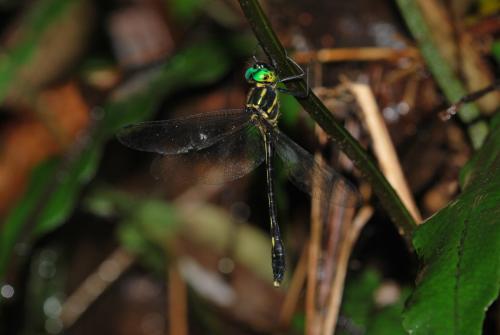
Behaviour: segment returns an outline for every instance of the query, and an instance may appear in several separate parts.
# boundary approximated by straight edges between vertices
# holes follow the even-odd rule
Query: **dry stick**
[[[390,61],[394,61],[403,58],[421,59],[418,49],[414,48],[398,49],[390,48],[368,47],[363,48],[344,48],[322,49],[315,51],[295,52],[293,56],[296,62],[303,64],[314,60],[322,63],[346,61],[379,61],[383,60]]]
[[[169,279],[168,292],[168,304],[167,309],[169,312],[169,335],[188,335],[187,299],[187,289],[186,284],[179,272],[178,266],[175,262],[167,267],[168,271],[167,275]]]
[[[332,288],[334,281],[341,249],[346,235],[352,224],[355,211],[353,199],[349,197],[345,198],[345,195],[338,195],[337,197],[341,202],[333,202],[336,203],[344,203],[346,206],[331,206],[329,216],[328,225],[330,229],[327,231],[328,239],[326,247],[324,251],[324,261],[322,269],[322,280],[318,284],[319,287],[318,292],[319,301],[318,305],[321,310],[325,310]],[[351,199],[353,201],[347,206],[347,205]]]
[[[373,208],[369,206],[363,206],[355,218],[351,227],[346,232],[346,237],[341,241],[338,261],[327,310],[327,314],[323,323],[322,331],[322,335],[330,335],[334,332],[338,317],[342,296],[345,278],[350,254],[360,232],[373,213]]]
[[[84,281],[68,299],[63,304],[60,317],[65,329],[71,326],[88,308],[104,291],[132,265],[136,257],[121,247],[118,248],[108,257],[101,263],[96,271],[87,277]]]
[[[346,85],[356,98],[363,114],[367,129],[371,136],[373,143],[374,151],[382,171],[401,199],[403,203],[408,209],[414,220],[419,224],[422,220],[421,216],[412,196],[405,178],[395,149],[391,141],[387,128],[381,115],[371,88],[365,84],[347,82]]]
[[[308,255],[306,299],[306,335],[314,335],[319,334],[320,326],[316,312],[316,294],[318,266],[318,259],[319,259],[322,224],[321,213],[321,201],[320,197],[313,197],[311,207],[311,227],[309,248]],[[313,189],[318,189],[318,183],[321,182],[315,174],[313,177]],[[319,154],[315,154],[316,161],[322,161],[321,157]]]
[[[313,335],[319,334],[320,330],[319,316],[317,314],[317,283],[318,265],[321,247],[321,242],[322,226],[323,222],[321,212],[321,201],[320,197],[313,197],[311,200],[311,216],[310,239],[308,245],[307,280],[305,309],[306,307],[306,335]],[[320,86],[322,78],[322,70],[321,63],[315,61],[314,68],[314,77],[315,81],[314,86]],[[316,127],[316,134],[321,144],[325,143],[327,139],[323,132]],[[313,177],[313,183],[312,187],[316,190],[320,189],[319,184],[322,181],[316,173]],[[323,164],[324,163],[320,154],[316,152],[315,159]]]
[[[303,249],[287,291],[287,293],[281,309],[278,323],[280,328],[284,330],[288,329],[292,318],[300,297],[300,293],[304,284],[306,279],[307,267],[307,263],[309,243],[306,243]]]

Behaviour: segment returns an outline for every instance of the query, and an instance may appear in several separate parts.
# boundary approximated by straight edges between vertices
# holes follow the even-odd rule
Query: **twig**
[[[322,221],[321,201],[320,197],[313,197],[311,207],[311,216],[310,239],[308,246],[307,280],[306,297],[306,335],[314,335],[319,334],[320,328],[319,318],[316,312],[317,283],[318,265],[320,254],[320,247],[323,219]],[[313,176],[313,189],[320,190],[319,183],[322,182],[317,174]],[[314,156],[321,162],[321,157],[319,153]]]
[[[494,83],[460,98],[457,102],[453,103],[445,112],[439,115],[443,121],[447,120],[457,113],[457,112],[462,106],[464,104],[472,102],[493,91],[500,89],[500,80],[496,80]]]
[[[309,243],[307,243],[304,247],[296,267],[285,297],[281,310],[278,323],[279,323],[279,328],[284,330],[288,329],[298,302],[300,297],[300,293],[304,285],[306,279],[307,269],[307,263]]]
[[[388,182],[367,153],[351,135],[338,123],[330,112],[312,92],[308,92],[308,98],[298,100],[304,108],[311,116],[352,160],[367,178],[379,198],[381,203],[388,213],[391,219],[398,227],[400,232],[409,243],[416,225],[412,217]],[[241,7],[261,46],[270,59],[275,63],[281,76],[286,77],[300,74],[295,65],[289,61],[283,47],[271,27],[267,18],[256,0],[239,0]],[[290,84],[293,90],[305,92],[307,87],[304,80],[298,80]]]
[[[420,54],[417,48],[396,49],[392,48],[370,47],[365,47],[361,48],[344,48],[322,49],[315,51],[295,52],[293,55],[295,61],[300,64],[308,63],[312,61],[323,63],[346,61],[393,61],[405,58],[420,59]]]
[[[167,309],[169,313],[169,334],[174,335],[188,335],[187,305],[187,289],[186,284],[178,270],[177,263],[173,262],[171,265],[167,265],[169,282],[168,283],[168,304]]]
[[[402,170],[396,151],[390,138],[388,130],[381,115],[375,100],[372,90],[368,85],[349,82],[347,86],[356,98],[363,114],[367,129],[372,138],[374,151],[382,170],[387,178],[390,182],[417,223],[423,221],[410,191]]]
[[[361,230],[373,214],[373,207],[366,206],[361,208],[354,220],[352,226],[346,232],[346,237],[341,242],[339,255],[334,280],[333,280],[329,303],[327,309],[327,313],[323,323],[322,332],[323,335],[329,335],[334,334],[341,302],[346,273],[347,272],[348,260],[355,242]]]
[[[135,256],[131,254],[123,248],[117,248],[114,252],[101,263],[96,271],[86,278],[84,281],[68,299],[63,304],[60,317],[65,329],[69,328],[89,307],[94,301],[132,265],[136,258]]]

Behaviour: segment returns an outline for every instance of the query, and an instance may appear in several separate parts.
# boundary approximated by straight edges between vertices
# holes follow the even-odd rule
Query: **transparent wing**
[[[216,143],[229,133],[234,132],[245,127],[249,122],[251,114],[240,109],[238,110],[225,110],[168,120],[143,122],[124,127],[117,134],[118,140],[123,144],[133,149],[143,151],[159,153],[163,155],[178,154],[204,149]]]
[[[211,145],[196,151],[174,155],[164,155],[156,158],[152,165],[151,171],[154,176],[163,179],[167,181],[173,178],[191,180],[196,180],[208,184],[217,184],[237,179],[249,173],[262,163],[265,158],[263,140],[259,130],[251,121],[247,121],[243,126],[221,136],[217,141],[212,141]]]
[[[324,202],[327,204],[333,203],[339,206],[350,207],[358,206],[360,198],[357,189],[346,179],[330,167],[315,160],[313,156],[276,128],[275,128],[272,136],[278,156],[281,158],[287,171],[289,178],[298,188],[314,197],[319,197],[324,200],[330,199]]]

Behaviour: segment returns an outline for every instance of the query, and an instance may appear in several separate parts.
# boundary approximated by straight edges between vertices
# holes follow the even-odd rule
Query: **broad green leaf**
[[[23,233],[22,239],[26,242],[57,227],[65,221],[71,213],[82,189],[93,177],[98,166],[103,146],[108,139],[114,136],[115,131],[124,124],[146,120],[154,113],[155,108],[164,97],[184,87],[206,84],[215,81],[229,69],[230,61],[219,43],[209,42],[198,44],[179,53],[168,62],[155,71],[133,82],[132,88],[125,92],[122,86],[121,94],[114,94],[110,100],[104,107],[102,117],[88,136],[89,142],[83,150],[64,159],[56,159],[42,164],[33,177],[24,196],[17,205],[9,214],[0,232],[0,279],[4,274],[15,245]],[[35,223],[26,227],[27,222]]]
[[[404,323],[405,328],[413,334],[465,334],[472,335],[481,333],[485,312],[497,296],[500,288],[500,114],[492,122],[492,131],[481,149],[472,160],[464,179],[464,189],[457,199],[428,220],[416,231],[413,242],[417,253],[421,260],[422,269],[418,277],[417,285],[407,304]]]

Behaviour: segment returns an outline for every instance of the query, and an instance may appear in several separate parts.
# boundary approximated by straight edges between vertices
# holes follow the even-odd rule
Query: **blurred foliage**
[[[187,23],[191,22],[199,16],[202,9],[206,0],[163,0],[166,4],[167,8],[171,10],[176,20],[183,21]]]
[[[409,289],[403,289],[395,303],[382,307],[377,306],[375,300],[375,294],[377,290],[383,282],[381,276],[377,271],[369,269],[360,274],[355,278],[347,282],[344,292],[337,333],[340,335],[359,334],[380,334],[391,335],[406,334],[401,325],[402,318],[400,313],[403,311],[404,301],[408,295]]]
[[[416,251],[422,262],[422,270],[418,278],[417,286],[408,302],[404,324],[405,328],[414,334],[481,334],[485,312],[498,295],[500,288],[500,233],[499,225],[500,207],[500,115],[497,114],[492,123],[490,134],[480,151],[475,155],[465,170],[463,181],[463,191],[458,198],[425,222],[417,231],[413,240]],[[433,312],[429,313],[431,305]]]
[[[496,0],[479,0],[479,12],[483,15],[497,15],[500,10],[500,1]]]
[[[280,121],[286,126],[291,127],[296,125],[299,119],[299,112],[302,110],[300,105],[294,97],[288,94],[279,94],[279,98],[282,115]]]
[[[25,304],[25,313],[26,317],[22,334],[26,334],[57,333],[61,331],[62,325],[59,316],[65,296],[65,289],[68,275],[67,271],[68,267],[66,254],[56,245],[40,249],[33,256],[28,277],[26,299],[29,303]]]
[[[432,34],[420,9],[417,2],[406,0],[398,0],[397,3],[408,27],[419,44],[419,48],[436,80],[450,102],[452,103],[459,100],[463,96],[467,94],[465,89],[453,72],[450,66],[441,54],[435,44]],[[475,119],[479,114],[479,110],[472,104],[464,107],[459,113],[460,118],[465,122]]]
[[[20,82],[29,65],[38,56],[41,49],[47,41],[47,32],[60,21],[65,19],[70,12],[77,6],[81,6],[86,0],[65,1],[66,0],[43,0],[34,2],[29,8],[29,11],[24,15],[15,33],[16,39],[13,44],[7,50],[1,50],[0,59],[0,105],[12,88],[27,90],[34,89],[31,82]]]
[[[167,246],[169,239],[175,235],[179,228],[180,222],[175,208],[164,201],[156,198],[142,197],[138,197],[106,188],[97,188],[90,193],[84,200],[84,207],[93,214],[106,217],[115,216],[122,218],[119,228],[118,233],[120,244],[132,253],[141,257],[143,263],[156,273],[163,274],[165,263],[165,247]]]
[[[425,60],[436,81],[450,103],[454,103],[467,94],[467,92],[462,83],[454,73],[451,67],[440,52],[434,41],[432,33],[419,7],[417,2],[410,0],[397,0],[397,3],[408,27],[419,44],[419,49]],[[470,125],[468,131],[472,144],[476,149],[481,146],[487,134],[488,128],[482,121]],[[470,123],[479,117],[480,113],[476,105],[472,103],[463,106],[458,112],[460,119],[465,123]]]
[[[23,199],[9,214],[2,228],[0,236],[0,279],[3,275],[14,247],[28,221],[37,223],[22,238],[27,241],[59,226],[71,213],[83,186],[91,180],[95,173],[102,153],[102,147],[107,140],[112,137],[117,129],[126,124],[150,118],[160,102],[165,96],[184,88],[211,83],[220,78],[230,67],[230,59],[223,46],[224,41],[199,43],[180,52],[145,78],[133,78],[129,81],[134,83],[132,92],[125,83],[104,106],[100,118],[90,130],[84,148],[73,153],[67,158],[58,158],[42,164],[35,172]],[[226,41],[230,44],[235,41]]]
[[[235,12],[235,6],[231,6],[228,2],[221,0],[164,0],[176,21],[181,22],[185,25],[192,23],[203,14],[210,16],[214,21],[224,26],[229,27],[237,26],[243,22],[242,18],[236,10]]]
[[[500,40],[497,40],[492,43],[492,54],[497,64],[500,65]]]

